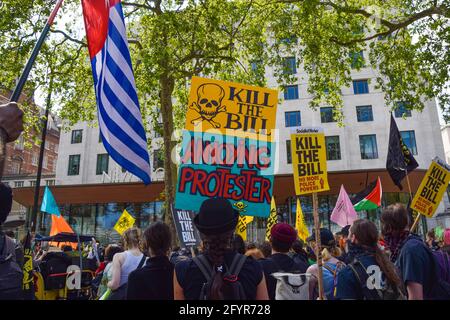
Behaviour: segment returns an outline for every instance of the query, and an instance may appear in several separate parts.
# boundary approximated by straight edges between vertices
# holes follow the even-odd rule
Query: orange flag
[[[73,229],[70,226],[66,221],[62,215],[58,216],[53,214],[51,215],[52,219],[52,223],[50,232],[50,236],[52,236],[62,232],[74,233]],[[75,251],[77,248],[77,243],[60,243],[59,246],[66,245],[70,245]],[[58,246],[58,243],[52,242],[48,244],[51,246]]]

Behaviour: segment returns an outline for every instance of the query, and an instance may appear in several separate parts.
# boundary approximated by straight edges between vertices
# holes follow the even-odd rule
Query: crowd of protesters
[[[259,243],[248,243],[235,233],[239,215],[227,200],[215,198],[204,201],[193,222],[200,233],[202,242],[199,248],[189,250],[177,247],[171,248],[173,241],[169,226],[161,222],[155,222],[142,232],[134,227],[125,231],[122,236],[121,244],[110,244],[98,254],[96,276],[93,282],[96,299],[123,300],[196,300],[200,299],[213,300],[243,299],[248,300],[265,300],[296,299],[286,291],[291,277],[304,277],[308,299],[318,299],[322,288],[324,300],[356,299],[361,300],[449,299],[450,277],[449,257],[450,239],[450,229],[445,230],[440,239],[432,232],[428,232],[426,241],[410,231],[411,222],[406,208],[400,204],[391,205],[384,210],[381,216],[381,233],[373,222],[363,219],[357,220],[336,234],[325,228],[319,229],[321,262],[316,261],[317,242],[315,232],[304,242],[298,238],[296,229],[285,223],[275,223],[270,232],[270,241]],[[16,262],[18,271],[23,267],[23,252],[20,242],[13,240],[13,235],[2,232],[0,238],[0,252],[3,258],[7,256]],[[42,246],[34,258],[35,267],[49,254],[50,248]],[[10,209],[3,206],[0,210],[2,214],[0,221],[4,222]],[[73,247],[67,246],[57,254],[69,255]],[[13,297],[10,292],[0,292],[0,298],[9,299]],[[2,197],[11,190],[2,185]],[[323,280],[321,287],[318,280],[320,273]]]

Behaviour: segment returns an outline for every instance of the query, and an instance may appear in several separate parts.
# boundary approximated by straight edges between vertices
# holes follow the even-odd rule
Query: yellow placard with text
[[[412,201],[411,206],[412,209],[424,215],[429,218],[433,216],[442,199],[443,195],[447,188],[450,181],[450,167],[437,157],[432,162],[417,191]]]
[[[276,124],[276,114],[278,99],[278,91],[271,89],[218,80],[208,79],[193,76],[191,86],[188,107],[186,117],[186,122],[185,129],[190,131],[203,132],[211,130],[215,130],[222,134],[261,140],[274,141],[274,133],[272,132]]]
[[[236,227],[236,234],[240,235],[245,242],[247,239],[247,225],[251,223],[254,219],[254,216],[244,216],[240,215],[239,218],[238,223]]]
[[[294,182],[296,195],[300,195],[329,190],[327,171],[326,152],[325,137],[322,128],[315,128],[299,127],[294,129],[291,135],[291,151],[293,168]]]
[[[135,222],[135,218],[128,213],[125,209],[123,213],[117,222],[114,227],[114,231],[115,229],[121,236],[127,229],[132,228]]]

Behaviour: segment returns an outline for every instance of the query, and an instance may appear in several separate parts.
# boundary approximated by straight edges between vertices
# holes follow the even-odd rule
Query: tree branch
[[[53,33],[57,33],[61,34],[67,39],[71,41],[81,45],[85,47],[87,47],[87,44],[82,41],[81,41],[70,36],[64,32],[60,30],[49,30]]]

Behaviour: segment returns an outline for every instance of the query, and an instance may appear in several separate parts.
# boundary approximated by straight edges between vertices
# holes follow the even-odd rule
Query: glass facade
[[[163,202],[151,202],[147,203],[119,203],[97,204],[73,205],[64,205],[60,206],[60,212],[75,232],[85,235],[93,235],[103,244],[116,243],[120,240],[120,236],[113,228],[119,218],[125,209],[136,219],[135,226],[143,230],[149,226],[153,221],[163,221]],[[36,231],[42,235],[48,235],[51,227],[51,214],[41,213],[40,214]]]

